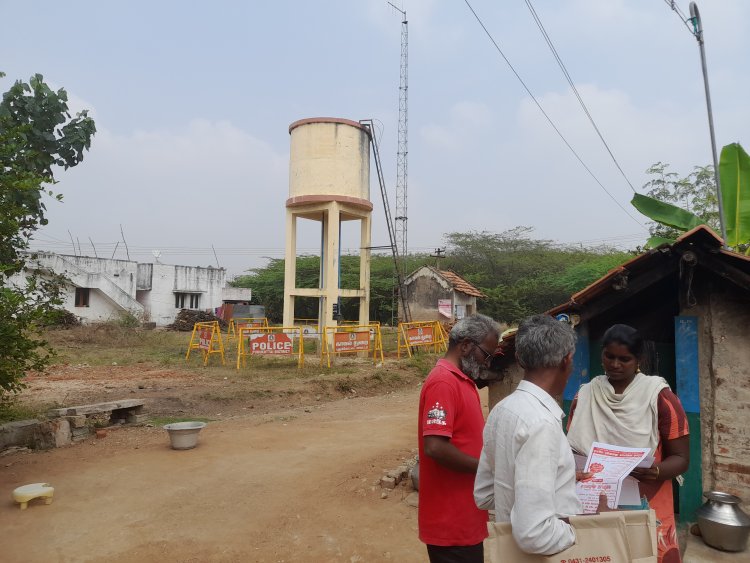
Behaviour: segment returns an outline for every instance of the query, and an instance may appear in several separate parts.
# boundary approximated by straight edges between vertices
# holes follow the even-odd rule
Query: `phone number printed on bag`
[[[559,563],[606,563],[611,561],[611,556],[607,555],[600,556],[590,556],[582,558],[577,558],[561,559]]]

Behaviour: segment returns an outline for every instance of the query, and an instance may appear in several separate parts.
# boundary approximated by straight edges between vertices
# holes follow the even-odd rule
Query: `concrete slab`
[[[688,534],[685,552],[682,563],[744,563],[750,560],[750,554],[747,549],[745,551],[736,553],[724,552],[707,546],[700,537]]]
[[[133,409],[143,407],[145,403],[143,400],[135,399],[128,399],[109,402],[76,406],[58,409],[53,409],[48,412],[48,416],[52,417],[73,416],[96,414],[114,411],[124,409]]]

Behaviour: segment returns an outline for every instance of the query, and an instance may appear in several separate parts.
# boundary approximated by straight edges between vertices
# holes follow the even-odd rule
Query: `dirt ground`
[[[69,405],[136,397],[145,399],[147,411],[155,417],[208,418],[209,424],[201,433],[198,448],[186,451],[171,450],[166,433],[159,425],[109,428],[107,436],[44,452],[21,452],[0,456],[0,517],[3,562],[103,562],[388,561],[426,561],[426,551],[417,538],[416,508],[403,501],[412,490],[402,485],[382,500],[379,478],[416,455],[416,409],[424,367],[390,360],[378,368],[366,361],[352,360],[337,372],[239,374],[232,371],[190,370],[151,364],[90,366],[78,365],[57,366],[44,375],[31,376],[21,399],[24,403]],[[10,499],[14,487],[43,480],[56,488],[52,505],[34,502],[23,512]]]
[[[110,431],[106,437],[43,453],[16,454],[0,458],[0,479],[6,500],[17,485],[45,481],[56,487],[54,502],[48,506],[33,503],[24,512],[7,500],[0,507],[3,535],[3,561],[9,562],[252,561],[425,561],[424,548],[416,538],[416,509],[402,502],[405,491],[397,488],[388,499],[382,499],[377,482],[384,470],[394,468],[413,455],[417,390],[332,402],[308,410],[296,409],[211,423],[201,432],[199,447],[186,451],[170,450],[166,433],[160,428],[123,428]]]

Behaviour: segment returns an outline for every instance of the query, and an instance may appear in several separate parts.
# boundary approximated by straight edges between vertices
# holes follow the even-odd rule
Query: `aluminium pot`
[[[742,551],[746,548],[750,529],[750,518],[739,506],[741,499],[732,494],[716,491],[704,493],[707,500],[696,512],[697,522],[703,539],[706,544],[714,548],[725,551],[738,552]]]
[[[164,425],[163,428],[168,432],[172,448],[178,450],[185,450],[194,448],[197,445],[199,432],[206,426],[206,422],[192,421],[181,422]]]

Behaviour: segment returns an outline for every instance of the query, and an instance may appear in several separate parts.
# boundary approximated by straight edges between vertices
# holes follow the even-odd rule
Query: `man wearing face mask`
[[[458,321],[450,331],[448,349],[425,380],[420,396],[418,433],[419,441],[420,483],[418,517],[420,540],[426,544],[430,562],[484,562],[482,541],[487,537],[487,511],[477,509],[473,495],[474,481],[481,449],[484,420],[476,384],[483,368],[489,365],[499,341],[499,326],[490,318],[483,315],[474,315]]]

